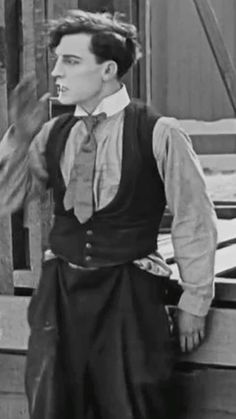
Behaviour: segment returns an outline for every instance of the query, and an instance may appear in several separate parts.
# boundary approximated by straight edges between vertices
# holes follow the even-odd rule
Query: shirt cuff
[[[202,317],[206,316],[210,308],[213,297],[214,299],[214,294],[212,291],[212,297],[206,296],[208,297],[197,296],[199,295],[194,295],[187,290],[185,290],[182,294],[181,296],[178,304],[178,308],[182,310],[197,316],[202,316]]]

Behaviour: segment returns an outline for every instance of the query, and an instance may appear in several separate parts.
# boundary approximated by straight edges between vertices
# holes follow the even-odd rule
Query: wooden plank
[[[0,368],[1,372],[0,377],[0,417],[6,419],[28,419],[28,409],[27,402],[25,394],[24,382],[24,378],[26,355],[0,353]]]
[[[236,351],[235,353],[236,341],[235,327],[236,317],[236,310],[230,309],[215,309],[210,310],[208,318],[207,331],[207,336],[205,342],[196,350],[193,353],[185,355],[180,355],[179,360],[191,363],[206,364],[222,366],[236,366]]]
[[[35,48],[35,43],[34,20],[34,3],[30,0],[24,0],[22,3],[22,20],[23,42],[23,74],[31,73],[36,76],[36,71]],[[36,89],[35,92],[36,95]]]
[[[232,241],[233,240],[235,240],[236,243],[236,218],[228,220],[222,219],[218,219],[217,222],[218,240],[218,244],[228,243]],[[236,211],[236,206],[235,209]]]
[[[177,414],[178,419],[190,419],[194,418],[199,419],[203,417],[207,419],[212,418],[231,418],[235,417],[236,411],[236,400],[235,396],[236,376],[236,370],[218,369],[209,368],[201,370],[194,366],[186,371],[176,371],[174,377],[174,388],[173,392],[176,398],[176,404],[181,412],[183,413]]]
[[[236,256],[235,258],[236,252],[236,245],[231,245],[221,249],[217,249],[215,261],[215,272],[217,276],[225,276],[226,273],[234,269],[236,270]]]
[[[216,135],[190,135],[194,150],[198,154],[230,154],[235,153],[236,149],[236,134],[218,134],[220,135],[214,134]]]
[[[213,172],[218,173],[222,175],[222,172],[228,173],[228,175],[231,170],[231,173],[235,173],[236,163],[236,155],[234,154],[205,154],[197,156],[199,159],[203,170],[207,170],[213,173]]]
[[[114,4],[113,0],[93,0],[92,2],[87,0],[78,0],[78,8],[84,10],[94,12],[108,11],[112,13],[114,12]]]
[[[208,364],[226,366],[236,366],[236,354],[235,350],[236,342],[235,328],[236,314],[236,310],[224,309],[219,309],[213,308],[210,312],[208,323],[208,331],[206,340],[204,344],[192,354],[184,356],[180,355],[178,360],[190,363],[195,362],[201,364]],[[26,320],[26,313],[29,302],[29,297],[20,297],[0,296],[0,350],[26,351],[27,349],[29,330]]]
[[[136,16],[134,14],[133,16],[132,0],[113,0],[113,10],[120,13],[124,15],[126,23],[127,22],[133,22],[136,26],[139,23],[135,20]],[[130,69],[126,75],[124,76],[122,81],[126,84],[127,89],[130,95],[133,96],[135,91],[136,81],[134,77],[134,70]]]
[[[26,357],[25,355],[4,353],[0,353],[0,372],[1,370],[0,379],[0,393],[11,393],[24,394],[24,376]]]
[[[12,294],[14,289],[13,284],[13,279],[12,252],[11,231],[11,227],[10,216],[0,218],[0,293],[7,294]],[[6,62],[6,55],[7,53],[5,48],[6,44],[5,31],[5,20],[4,22],[5,13],[4,0],[0,0],[0,138],[1,138],[8,125],[8,118],[7,111],[8,107],[7,94],[7,85]]]
[[[25,364],[26,359],[25,355],[0,353],[0,368],[1,372],[0,377],[0,417],[6,419],[28,419],[28,409],[27,402],[25,394],[24,382],[24,378]]]
[[[158,111],[164,115],[166,115],[167,107],[167,93],[168,71],[168,39],[167,30],[168,32],[167,16],[168,2],[165,0],[156,0],[151,2],[151,14],[152,18],[151,31],[152,46],[151,63],[152,72],[151,74],[152,104]]]
[[[209,43],[217,64],[222,79],[226,89],[232,106],[235,114],[236,112],[236,71],[233,62],[224,42],[222,34],[215,14],[211,5],[208,0],[193,0],[200,19],[205,32]]]
[[[7,58],[7,79],[8,91],[10,92],[14,89],[17,84],[19,80],[20,70],[19,62],[20,48],[20,44],[21,40],[19,36],[20,32],[19,11],[20,5],[18,0],[9,0],[5,2],[5,9],[6,31]]]
[[[8,110],[7,102],[7,81],[6,64],[7,60],[6,41],[6,34],[5,21],[4,16],[5,18],[5,13],[4,0],[0,0],[0,139],[7,128],[8,120],[7,108]]]
[[[32,275],[32,280],[35,286],[39,278],[40,267],[42,254],[41,245],[41,211],[39,198],[34,200],[35,201],[29,203],[24,209],[24,226],[29,229],[29,259]],[[36,57],[35,42],[36,40],[34,24],[35,18],[35,5],[39,7],[39,3],[32,2],[31,0],[25,0],[22,4],[22,17],[23,39],[23,70],[24,74],[31,73],[35,78],[35,85],[34,94],[37,98],[37,93],[36,82],[37,78],[36,65]],[[42,23],[42,14],[44,11],[41,6],[38,10],[40,21],[40,26]],[[39,89],[43,89],[43,85],[41,85]]]
[[[150,0],[146,0],[144,6],[142,0],[139,3],[139,33],[141,45],[143,46],[143,55],[140,61],[139,67],[140,69],[140,98],[144,101],[149,105],[151,104],[151,4]]]
[[[0,394],[0,417],[4,419],[29,419],[28,408],[26,398],[25,396],[16,394]]]
[[[4,296],[0,296],[0,348],[3,350],[26,351],[27,347],[28,340],[29,330],[27,322],[27,309],[29,302],[29,297]]]
[[[215,280],[215,297],[214,299],[216,303],[221,304],[227,303],[231,303],[231,304],[236,302],[236,280],[228,278],[216,277]]]
[[[14,282],[14,287],[19,288],[27,288],[32,289],[36,287],[37,285],[37,281],[34,280],[34,275],[31,270],[14,270],[13,274]]]
[[[48,91],[48,82],[47,59],[47,40],[45,28],[46,11],[45,6],[45,0],[34,0],[34,27],[35,49],[35,70],[37,81],[37,97],[41,97],[44,93]]]
[[[182,127],[187,131],[189,135],[217,135],[221,134],[224,135],[228,134],[233,135],[231,134],[236,134],[236,118],[226,118],[228,119],[221,118],[223,119],[212,121],[199,120],[189,119],[183,119],[179,121]]]
[[[37,286],[39,279],[41,267],[42,253],[42,233],[41,226],[42,228],[41,217],[42,217],[40,199],[36,199],[29,203],[25,209],[25,215],[24,226],[29,229],[29,257],[30,265],[32,276],[32,282],[33,288]]]
[[[13,269],[12,252],[11,229],[11,220],[10,216],[0,218],[0,294],[13,294],[14,290],[13,281]]]

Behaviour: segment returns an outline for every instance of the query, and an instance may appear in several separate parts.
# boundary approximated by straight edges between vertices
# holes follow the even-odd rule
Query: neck
[[[85,101],[78,103],[79,106],[86,112],[90,114],[94,111],[104,98],[110,96],[120,90],[121,86],[120,82],[119,81],[115,81],[111,83],[113,84],[106,84],[100,92],[94,97]]]

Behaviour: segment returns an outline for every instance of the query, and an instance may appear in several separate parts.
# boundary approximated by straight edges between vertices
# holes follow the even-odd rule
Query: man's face
[[[102,77],[104,65],[96,63],[96,57],[90,50],[91,35],[82,33],[78,34],[66,35],[62,37],[59,45],[55,48],[55,52],[57,59],[55,66],[52,72],[52,76],[55,78],[55,82],[58,87],[58,98],[62,104],[82,104],[91,101],[100,95],[103,87],[103,79]]]

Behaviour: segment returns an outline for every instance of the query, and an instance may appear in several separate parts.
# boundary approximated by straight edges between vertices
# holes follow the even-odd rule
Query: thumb
[[[50,98],[51,94],[48,92],[45,93],[40,97],[39,102],[43,104]]]

